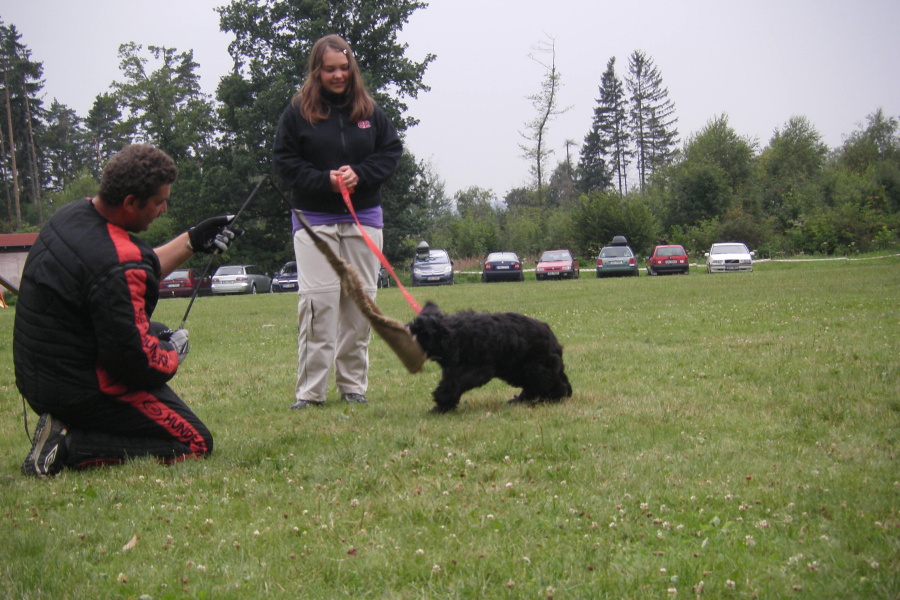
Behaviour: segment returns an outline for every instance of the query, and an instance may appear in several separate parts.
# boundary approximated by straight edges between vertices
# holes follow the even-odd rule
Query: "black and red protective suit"
[[[178,369],[178,356],[172,343],[158,339],[159,324],[151,324],[150,317],[157,304],[160,263],[151,246],[103,218],[89,201],[77,201],[58,210],[43,228],[27,258],[21,280],[14,329],[14,359],[17,387],[37,414],[49,413],[67,425],[68,467],[80,468],[149,455],[164,461],[209,454],[214,447],[209,430],[167,385]]]

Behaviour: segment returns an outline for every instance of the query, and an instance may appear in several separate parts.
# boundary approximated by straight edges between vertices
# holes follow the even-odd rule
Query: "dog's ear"
[[[440,310],[436,304],[431,301],[427,301],[425,305],[420,314],[424,316],[436,316],[442,314]]]

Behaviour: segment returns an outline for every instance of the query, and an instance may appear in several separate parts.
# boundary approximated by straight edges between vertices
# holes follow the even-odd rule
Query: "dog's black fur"
[[[456,408],[463,393],[483,385],[496,377],[523,390],[511,402],[559,401],[572,395],[572,389],[565,373],[562,357],[563,349],[547,323],[516,313],[481,313],[465,311],[451,315],[444,315],[433,302],[428,302],[419,315],[407,326],[429,358],[442,366],[442,379],[433,394],[435,405],[431,412],[444,413]]]

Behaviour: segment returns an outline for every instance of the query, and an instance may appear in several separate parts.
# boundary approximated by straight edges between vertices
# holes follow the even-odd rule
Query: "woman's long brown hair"
[[[313,124],[328,118],[331,109],[323,102],[321,79],[320,75],[326,49],[347,55],[349,66],[349,78],[346,96],[351,109],[351,121],[355,122],[369,117],[373,112],[375,103],[366,90],[358,64],[347,42],[338,35],[328,35],[318,40],[314,45],[310,56],[306,80],[292,99],[292,104],[304,119]]]

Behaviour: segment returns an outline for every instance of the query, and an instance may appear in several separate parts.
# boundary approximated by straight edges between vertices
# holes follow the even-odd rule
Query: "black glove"
[[[184,329],[172,330],[162,323],[150,321],[150,333],[156,336],[160,341],[163,348],[169,350],[174,349],[178,354],[179,366],[184,361],[189,351],[188,332]]]
[[[235,238],[243,234],[244,230],[238,226],[228,227],[229,223],[234,219],[234,215],[225,215],[205,219],[188,230],[189,240],[189,245],[194,252],[202,252],[210,254],[220,254],[225,252]]]

